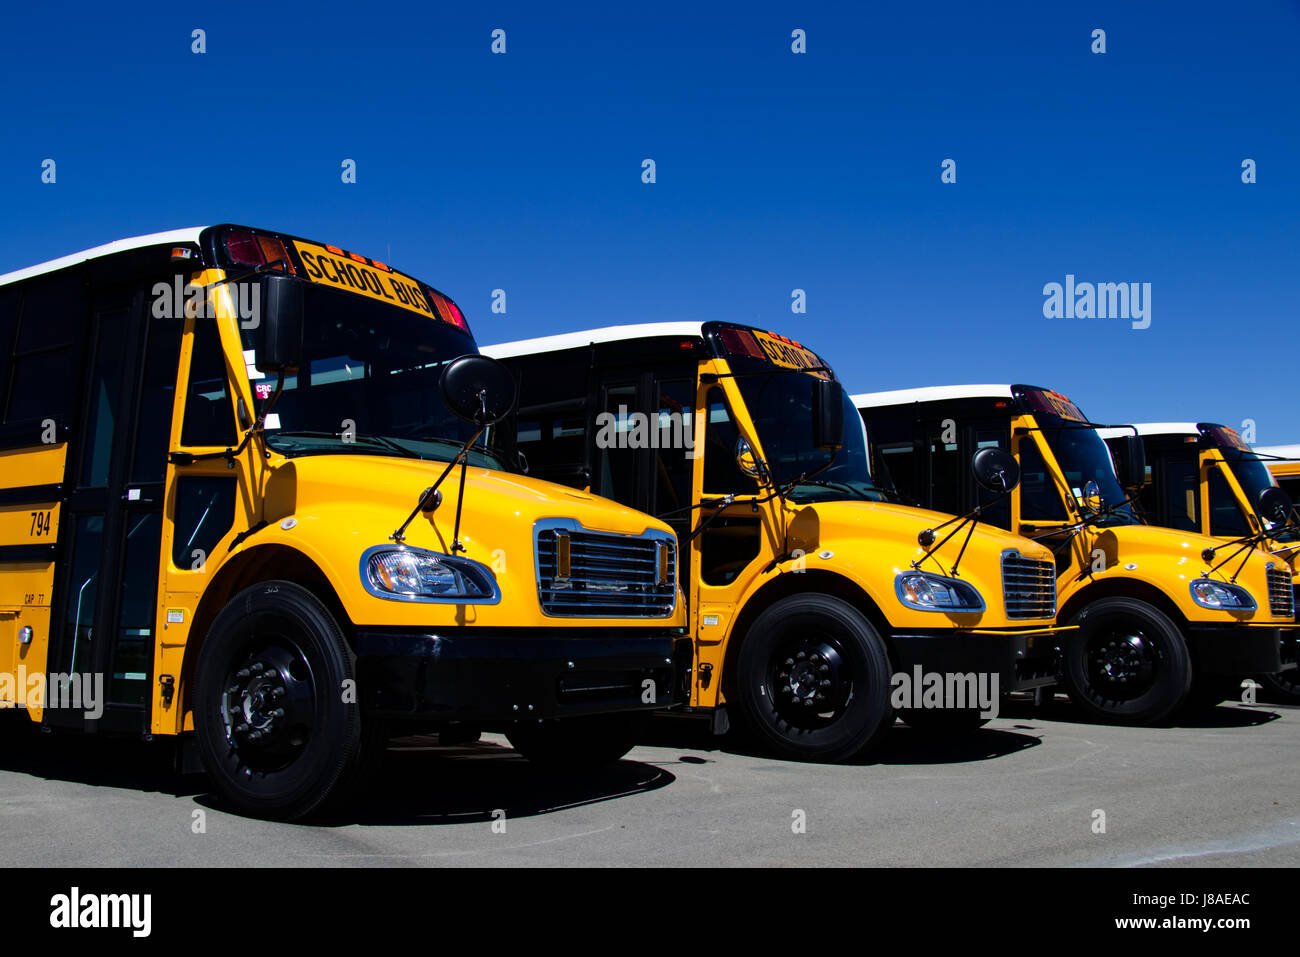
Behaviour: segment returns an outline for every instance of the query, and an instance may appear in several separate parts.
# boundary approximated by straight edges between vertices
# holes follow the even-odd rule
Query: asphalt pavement
[[[394,740],[368,795],[338,818],[311,824],[274,823],[238,816],[211,792],[204,776],[175,774],[166,750],[157,746],[16,732],[7,714],[0,756],[0,863],[6,866],[599,866],[1220,866],[1300,866],[1300,708],[1272,704],[1222,706],[1207,715],[1156,728],[1113,727],[1086,723],[1064,697],[1043,708],[1013,701],[987,726],[962,741],[937,742],[899,723],[880,750],[853,764],[811,766],[749,752],[742,743],[710,737],[697,721],[656,721],[649,742],[609,769],[578,775],[546,773],[516,755],[500,735],[446,749],[429,736]]]

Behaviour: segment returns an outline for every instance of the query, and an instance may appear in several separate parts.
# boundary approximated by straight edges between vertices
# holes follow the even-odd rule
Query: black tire
[[[382,731],[376,724],[363,725],[356,694],[344,695],[345,680],[355,692],[355,657],[330,611],[306,589],[284,580],[259,583],[236,595],[213,621],[199,656],[195,674],[194,711],[198,745],[202,762],[218,792],[241,810],[257,816],[289,821],[346,802],[375,766],[382,752]]]
[[[648,715],[643,713],[621,713],[519,723],[506,731],[506,737],[514,749],[531,762],[549,768],[572,770],[596,768],[618,761],[636,745],[648,724]]]
[[[981,717],[978,709],[899,709],[896,713],[910,728],[927,736],[939,737],[962,737],[973,733],[988,723],[989,719]]]
[[[762,746],[786,759],[831,762],[846,760],[878,744],[894,720],[890,696],[891,669],[885,646],[871,623],[853,605],[832,596],[807,593],[783,598],[761,613],[744,636],[736,660],[736,674],[731,686],[739,721]]]
[[[1300,704],[1300,669],[1292,669],[1287,671],[1273,674],[1263,674],[1255,676],[1255,680],[1261,685],[1259,697],[1268,702],[1290,704]]]
[[[1177,626],[1162,612],[1146,602],[1119,597],[1098,600],[1087,607],[1070,622],[1080,627],[1066,636],[1063,648],[1063,684],[1072,701],[1093,718],[1112,723],[1143,724],[1155,723],[1170,715],[1186,700],[1192,683],[1192,665],[1187,646]]]

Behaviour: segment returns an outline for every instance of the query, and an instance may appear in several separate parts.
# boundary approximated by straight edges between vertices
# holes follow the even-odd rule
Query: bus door
[[[1015,520],[1013,532],[1038,541],[1053,550],[1056,560],[1057,578],[1063,593],[1064,577],[1073,566],[1076,553],[1080,561],[1080,568],[1084,568],[1082,547],[1085,541],[1083,536],[1070,537],[1068,530],[1071,517],[1064,500],[1062,489],[1039,444],[1042,433],[1013,427],[1012,451],[1021,469],[1021,481],[1012,497]],[[1013,419],[1013,425],[1023,420]]]
[[[1005,421],[992,418],[957,418],[945,416],[921,418],[917,423],[914,445],[921,451],[917,464],[909,463],[920,476],[915,480],[920,485],[922,506],[953,515],[964,515],[978,506],[983,509],[979,520],[1010,531],[1012,506],[1010,496],[1001,496],[976,485],[971,470],[972,457],[981,449],[992,447],[1009,451],[1009,431]]]
[[[101,288],[94,293],[87,342],[89,352],[80,393],[85,399],[74,415],[53,610],[48,673],[74,676],[61,692],[55,679],[47,683],[44,723],[63,728],[143,733],[148,731],[155,634],[158,618],[157,588],[167,457],[182,326],[180,318],[154,318],[147,283]],[[82,686],[79,702],[71,696],[79,681]]]
[[[735,495],[734,503],[723,508],[701,507],[692,512],[692,528],[681,539],[683,552],[690,548],[693,575],[686,587],[695,593],[692,614],[696,638],[695,704],[712,705],[719,690],[713,674],[722,672],[724,641],[740,610],[740,599],[756,573],[782,550],[784,530],[773,525],[776,508],[754,506],[760,490],[755,479],[745,474],[737,465],[736,446],[740,434],[733,408],[722,384],[700,383],[696,396],[697,407],[703,412],[703,434],[696,436],[697,454],[693,467],[696,502],[716,502],[728,495]]]
[[[916,468],[917,496],[924,507],[953,515],[962,515],[969,507],[970,496],[967,486],[970,481],[969,467],[963,467],[969,456],[963,458],[961,445],[962,429],[957,419],[949,417],[927,417],[920,418],[916,425],[915,441],[920,453]]]
[[[14,679],[3,683],[0,700],[5,707],[21,703],[31,707],[33,720],[40,717],[43,701],[38,683],[45,670],[48,651],[54,578],[63,531],[61,522],[70,417],[77,407],[78,381],[89,306],[80,271],[70,270],[5,287],[0,293],[0,465],[0,605],[0,671]]]
[[[696,390],[696,366],[692,364],[679,369],[659,369],[650,377],[652,426],[657,430],[659,447],[651,452],[653,469],[650,513],[659,517],[671,527],[679,542],[679,580],[689,602],[692,596],[690,550],[688,542],[697,514],[692,497],[694,462],[703,448],[703,436],[696,436],[695,396]]]
[[[1151,473],[1151,482],[1140,491],[1139,503],[1146,514],[1155,524],[1188,532],[1198,532],[1202,526],[1200,522],[1200,492],[1201,458],[1194,443],[1161,439],[1147,439],[1144,444]]]
[[[693,507],[692,489],[694,465],[703,449],[704,437],[696,434],[696,364],[664,364],[647,371],[603,368],[596,385],[596,414],[607,413],[617,441],[610,443],[610,430],[595,429],[596,445],[591,452],[594,469],[593,491],[660,518],[671,527],[679,540],[679,577],[687,602],[692,601],[690,535],[701,513]]]
[[[651,475],[649,464],[650,429],[654,423],[651,414],[652,373],[617,367],[604,369],[596,375],[594,415],[595,427],[591,431],[592,492],[638,510],[651,512],[650,501]]]

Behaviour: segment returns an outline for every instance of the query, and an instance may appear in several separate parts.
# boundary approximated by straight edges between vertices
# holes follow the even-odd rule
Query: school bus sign
[[[293,240],[293,244],[301,258],[311,282],[361,295],[431,317],[436,315],[417,281],[393,270],[383,271],[340,251],[336,252],[326,247],[300,240]]]

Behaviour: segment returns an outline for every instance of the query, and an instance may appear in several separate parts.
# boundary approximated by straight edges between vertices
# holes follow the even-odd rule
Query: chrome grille
[[[564,617],[668,617],[674,612],[677,593],[677,551],[675,538],[668,533],[651,530],[637,536],[589,531],[573,520],[552,519],[539,522],[535,529],[536,563],[539,601],[545,615]]]
[[[1295,597],[1292,580],[1292,576],[1289,570],[1270,566],[1266,569],[1270,610],[1274,616],[1290,618],[1295,618]]]
[[[1056,579],[1054,562],[1025,559],[1017,550],[1012,549],[1002,553],[1002,578],[1004,603],[1007,617],[1011,619],[1042,618],[1053,618],[1056,613]]]

